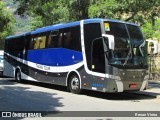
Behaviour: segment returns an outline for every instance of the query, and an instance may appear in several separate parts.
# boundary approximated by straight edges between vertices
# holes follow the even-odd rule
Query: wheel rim
[[[79,79],[75,77],[73,78],[72,78],[71,82],[71,86],[72,90],[75,90],[79,89]]]

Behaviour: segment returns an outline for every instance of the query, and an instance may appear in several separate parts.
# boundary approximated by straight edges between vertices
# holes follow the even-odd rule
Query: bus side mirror
[[[114,36],[113,35],[103,34],[102,35],[102,36],[108,38],[109,49],[114,50],[115,48],[115,43]]]

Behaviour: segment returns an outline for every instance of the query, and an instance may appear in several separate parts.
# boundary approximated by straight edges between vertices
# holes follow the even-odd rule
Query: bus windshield
[[[122,66],[129,64],[133,64],[133,63],[137,65],[140,64],[144,63],[144,61],[142,60],[144,57],[144,45],[145,45],[143,36],[139,27],[139,26],[134,25],[130,24],[121,23],[113,22],[106,22],[104,23],[105,29],[105,33],[109,35],[113,35],[114,37],[115,45],[115,49],[113,50],[109,50],[108,56],[107,57],[109,61],[109,64],[118,65],[124,65]]]

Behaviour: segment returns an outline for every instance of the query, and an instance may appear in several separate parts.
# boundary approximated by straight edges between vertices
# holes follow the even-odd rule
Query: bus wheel
[[[72,93],[77,94],[81,93],[80,85],[80,81],[77,75],[72,75],[69,80],[69,89]]]
[[[16,73],[15,79],[17,82],[21,82],[21,74],[20,70],[17,70]]]

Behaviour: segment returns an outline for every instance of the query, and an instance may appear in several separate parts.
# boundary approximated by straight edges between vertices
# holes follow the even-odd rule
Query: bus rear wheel
[[[81,93],[80,85],[80,81],[78,76],[76,75],[72,75],[69,80],[69,89],[72,93],[77,94]]]
[[[17,70],[16,72],[15,79],[17,82],[21,82],[21,74],[20,70]]]

